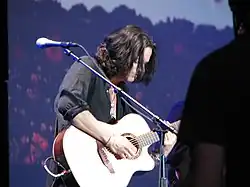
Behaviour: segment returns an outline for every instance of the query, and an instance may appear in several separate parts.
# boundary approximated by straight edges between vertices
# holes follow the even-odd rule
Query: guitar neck
[[[150,132],[143,134],[137,137],[137,140],[140,146],[141,145],[142,147],[153,144],[154,143],[159,141],[159,137],[157,133],[158,132],[151,131]]]
[[[159,141],[160,140],[159,137],[158,133],[153,131],[150,131],[150,132],[143,134],[137,137],[138,142],[142,147],[147,146]],[[179,119],[178,121],[171,123],[170,126],[171,127],[178,132],[180,123],[181,122]]]

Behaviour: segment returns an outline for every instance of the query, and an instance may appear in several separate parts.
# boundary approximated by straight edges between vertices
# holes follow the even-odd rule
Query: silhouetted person
[[[216,50],[208,55],[198,64],[193,73],[186,97],[183,114],[178,136],[178,141],[190,147],[190,155],[191,161],[187,179],[179,185],[182,187],[217,187],[234,185],[241,186],[245,183],[244,170],[249,159],[249,155],[246,150],[248,139],[249,134],[245,128],[249,122],[249,115],[250,93],[249,89],[250,81],[249,65],[250,59],[250,38],[248,34],[250,30],[249,13],[245,12],[244,16],[244,20],[239,28],[241,29],[236,38],[226,45]],[[231,171],[237,172],[234,176]]]

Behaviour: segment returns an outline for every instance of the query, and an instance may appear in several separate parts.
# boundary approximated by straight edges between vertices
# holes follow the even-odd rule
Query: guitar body
[[[128,114],[121,119],[116,125],[111,126],[115,132],[127,137],[138,149],[136,157],[130,160],[126,159],[118,159],[104,147],[100,146],[95,139],[79,130],[73,126],[71,126],[66,130],[60,133],[56,138],[53,145],[53,155],[55,160],[59,160],[64,154],[68,165],[76,180],[80,187],[126,187],[129,183],[133,174],[137,171],[149,171],[153,169],[155,165],[154,161],[148,153],[148,148],[150,145],[141,147],[139,142],[135,141],[137,136],[150,132],[150,128],[144,119],[140,116],[136,114]],[[113,172],[104,164],[103,160],[100,156],[100,149],[112,166]]]

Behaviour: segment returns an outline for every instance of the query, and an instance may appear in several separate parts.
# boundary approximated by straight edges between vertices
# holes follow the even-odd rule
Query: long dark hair
[[[138,60],[137,77],[136,82],[143,82],[147,85],[150,82],[155,71],[156,59],[156,47],[155,45],[146,32],[143,31],[140,27],[133,25],[128,25],[124,27],[114,31],[106,37],[102,43],[98,46],[97,51],[95,57],[98,63],[101,67],[108,78],[111,78],[115,76],[123,76],[128,74],[132,67],[134,62]],[[149,62],[145,64],[143,61],[143,54],[145,47],[152,47],[152,54]]]

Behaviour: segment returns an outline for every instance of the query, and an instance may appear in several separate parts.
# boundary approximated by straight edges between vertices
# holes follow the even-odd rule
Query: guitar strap
[[[97,145],[97,151],[104,165],[106,166],[110,173],[115,173],[115,172],[111,163],[108,159],[106,154],[105,151],[106,148],[103,146],[103,144],[98,141],[96,141]]]

